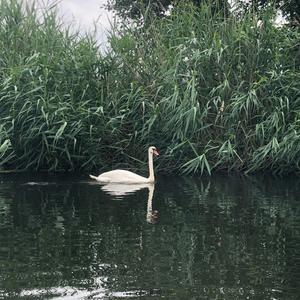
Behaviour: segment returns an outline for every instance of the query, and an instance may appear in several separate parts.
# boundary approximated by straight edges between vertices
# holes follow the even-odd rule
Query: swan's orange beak
[[[159,151],[160,150],[157,149],[153,150],[153,154],[156,154],[154,155],[159,156]]]

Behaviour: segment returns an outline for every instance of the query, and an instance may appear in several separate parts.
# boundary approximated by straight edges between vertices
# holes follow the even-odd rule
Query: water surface
[[[174,177],[160,176],[155,186],[101,186],[83,176],[55,175],[0,175],[0,299],[129,299],[285,299],[290,300],[299,299],[300,265],[299,249],[300,245],[300,180],[295,177],[276,179],[265,176],[246,177],[230,176],[226,174],[208,178]]]

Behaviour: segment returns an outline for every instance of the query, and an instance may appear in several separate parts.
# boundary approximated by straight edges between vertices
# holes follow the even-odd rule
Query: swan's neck
[[[149,151],[148,156],[149,170],[149,174],[148,181],[150,182],[154,182],[155,178],[154,177],[153,160],[153,153],[152,155]]]

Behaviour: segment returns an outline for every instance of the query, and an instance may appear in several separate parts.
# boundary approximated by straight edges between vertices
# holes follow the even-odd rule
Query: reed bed
[[[38,19],[33,6],[22,8],[18,1],[0,1],[0,44],[1,50],[0,67],[0,168],[5,169],[48,170],[53,171],[107,169],[119,166],[145,168],[146,150],[150,144],[160,147],[163,153],[156,166],[165,172],[208,173],[218,170],[230,170],[247,172],[268,171],[279,173],[300,172],[300,32],[288,27],[275,27],[272,18],[272,11],[266,11],[259,16],[263,25],[258,27],[258,15],[249,13],[241,18],[233,15],[225,18],[212,13],[209,4],[203,4],[200,9],[186,3],[174,8],[171,16],[161,19],[149,18],[147,27],[127,27],[124,23],[121,29],[111,32],[108,53],[101,54],[95,40],[88,36],[82,37],[61,24],[54,10],[45,10],[43,17]]]

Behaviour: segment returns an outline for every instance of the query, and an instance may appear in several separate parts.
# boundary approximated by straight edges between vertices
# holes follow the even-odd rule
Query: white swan
[[[126,170],[115,170],[103,173],[98,176],[89,175],[90,177],[91,178],[103,183],[110,183],[108,182],[115,183],[133,184],[140,183],[152,183],[155,181],[153,165],[153,155],[159,156],[159,153],[155,146],[152,146],[148,148],[148,153],[149,173],[149,177],[147,178]]]

